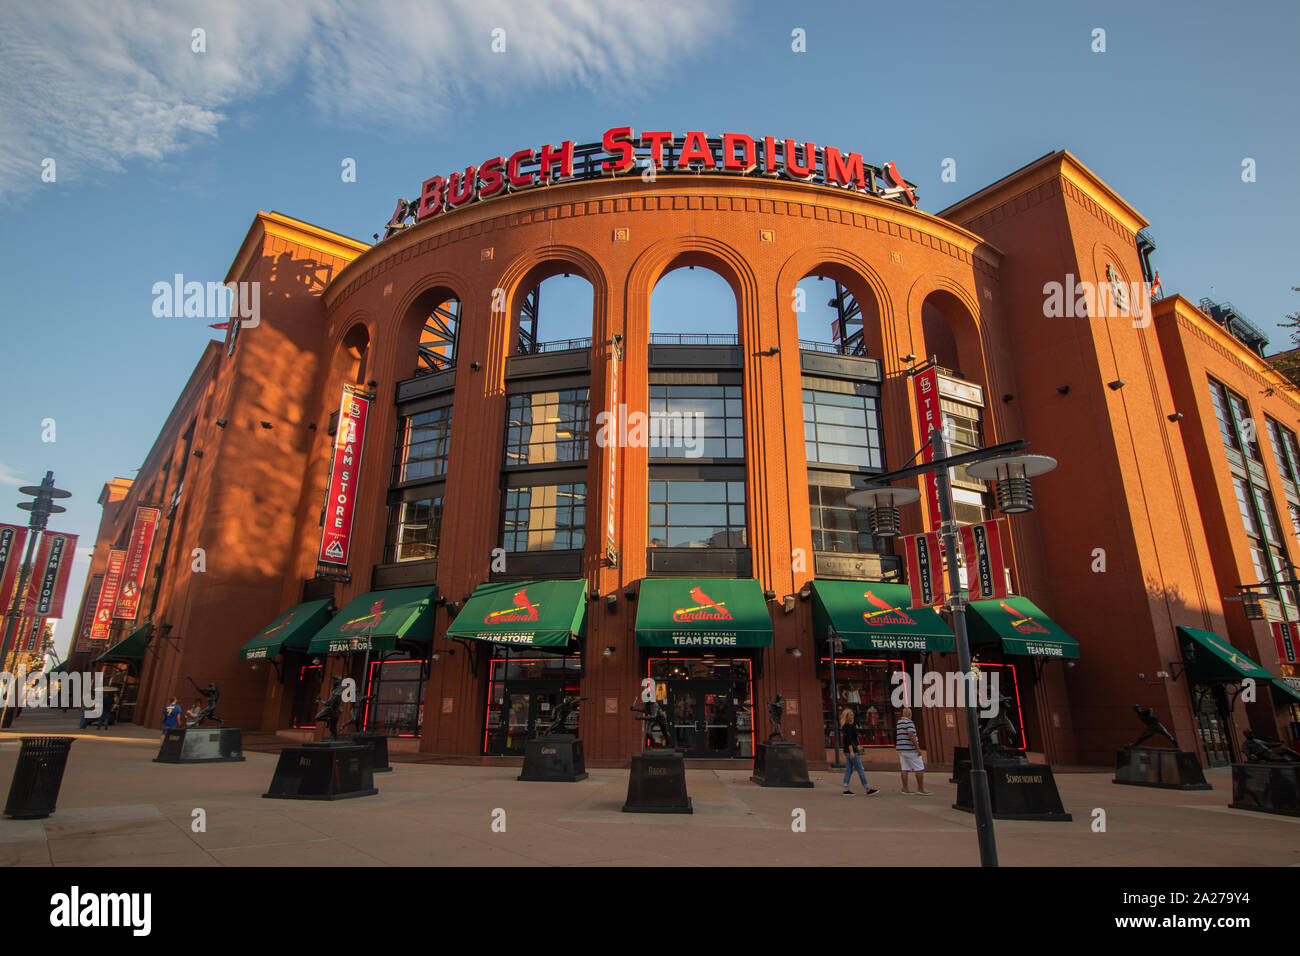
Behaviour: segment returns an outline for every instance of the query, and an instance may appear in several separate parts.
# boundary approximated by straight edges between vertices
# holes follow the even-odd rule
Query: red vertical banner
[[[903,540],[912,608],[928,607],[943,601],[945,597],[942,558],[938,532],[929,532],[917,535],[903,536]]]
[[[22,526],[5,524],[0,524],[0,616],[8,612],[12,604],[14,587],[22,560],[28,529]]]
[[[46,617],[40,617],[24,619],[28,624],[28,630],[25,642],[20,645],[24,652],[31,653],[39,650],[46,623]]]
[[[620,444],[617,439],[607,443],[606,453],[607,503],[606,540],[606,557],[610,567],[618,567],[618,555],[616,533],[616,470]],[[616,342],[611,348],[608,364],[607,400],[609,426],[604,434],[619,435],[619,370],[621,346]]]
[[[350,538],[369,407],[374,395],[351,385],[344,385],[340,408],[325,509],[325,521],[318,556],[319,564],[347,567],[350,551]]]
[[[90,636],[91,642],[103,642],[109,639],[113,607],[117,600],[127,553],[127,551],[109,550],[103,584],[97,601]]]
[[[26,614],[33,616],[61,618],[70,573],[78,536],[46,531],[41,537],[31,575],[31,581],[26,599]]]
[[[92,576],[89,586],[86,591],[77,628],[69,651],[88,651],[100,593],[103,585],[104,575],[100,574]]]
[[[161,513],[159,509],[148,507],[137,507],[118,592],[112,611],[112,618],[134,621],[138,616],[151,550]]]
[[[1270,626],[1274,636],[1280,660],[1285,662],[1292,663],[1296,662],[1295,645],[1295,638],[1296,632],[1294,623],[1288,622],[1271,622]]]
[[[960,531],[967,575],[967,586],[972,600],[1001,599],[1008,595],[1002,545],[998,519],[986,521],[961,527]]]
[[[941,412],[939,403],[937,367],[931,367],[913,376],[914,391],[923,443],[928,442],[933,429],[941,428]],[[924,496],[927,503],[931,529],[939,529],[941,518],[935,473],[928,473],[923,478]],[[927,445],[923,453],[923,462],[933,461],[933,448]]]

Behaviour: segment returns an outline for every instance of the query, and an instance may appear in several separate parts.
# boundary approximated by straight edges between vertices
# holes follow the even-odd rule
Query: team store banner
[[[944,601],[945,594],[940,536],[938,531],[914,535],[903,536],[903,543],[912,610],[927,607]]]
[[[26,612],[27,616],[61,618],[78,536],[46,531],[41,537],[32,571],[31,581],[26,598]]]
[[[137,618],[151,550],[161,514],[160,509],[149,507],[137,507],[118,591],[112,611],[112,618],[133,621]]]
[[[103,642],[109,639],[112,620],[112,611],[118,597],[127,551],[111,550],[108,555],[103,585],[100,591],[90,635],[91,642]]]
[[[15,584],[19,569],[22,563],[22,554],[28,531],[27,527],[5,524],[0,524],[0,614],[8,612],[12,605]]]
[[[1000,599],[1008,596],[1004,558],[998,518],[963,526],[959,528],[967,573],[967,583],[971,600]]]
[[[922,440],[928,443],[933,430],[941,427],[941,412],[939,402],[937,369],[933,366],[913,376],[913,382]],[[924,495],[932,529],[936,529],[942,524],[935,473],[929,472],[923,476]],[[923,452],[923,462],[930,463],[933,459],[934,448],[926,443]]]
[[[344,384],[325,509],[325,522],[318,554],[318,562],[323,565],[347,567],[350,551],[350,539],[355,505],[357,480],[360,469],[368,411],[374,394]]]

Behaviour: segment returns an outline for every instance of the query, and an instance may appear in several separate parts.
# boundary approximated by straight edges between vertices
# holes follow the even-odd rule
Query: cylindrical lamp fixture
[[[967,468],[967,473],[976,478],[995,482],[998,509],[1006,515],[1033,511],[1031,478],[1054,469],[1058,462],[1049,456],[1037,455],[1010,455],[971,464]]]
[[[873,536],[884,538],[897,536],[901,529],[898,507],[916,502],[920,499],[920,493],[916,489],[891,486],[870,488],[851,493],[845,497],[846,503],[856,508],[869,508],[868,523]]]
[[[1243,592],[1243,608],[1247,619],[1254,620],[1262,620],[1266,619],[1266,613],[1258,592],[1250,591]]]

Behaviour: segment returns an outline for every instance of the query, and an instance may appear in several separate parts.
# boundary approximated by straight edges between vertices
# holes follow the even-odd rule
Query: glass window
[[[744,481],[737,481],[650,480],[649,537],[651,547],[743,548],[747,546]]]
[[[647,441],[651,459],[696,458],[744,459],[744,452],[741,389],[740,385],[651,385]]]
[[[1279,471],[1283,479],[1294,482],[1296,473],[1296,440],[1294,434],[1274,420],[1266,416],[1266,424],[1272,448]]]
[[[388,559],[390,563],[412,560],[437,558],[443,503],[444,499],[440,496],[399,503],[390,508],[387,538]]]
[[[807,458],[810,462],[878,469],[884,467],[877,400],[872,397],[803,389],[804,422]]]
[[[1288,509],[1291,521],[1297,540],[1300,540],[1300,507],[1292,503],[1288,503]]]
[[[506,467],[523,464],[585,462],[588,453],[589,388],[536,392],[508,396],[505,460]]]
[[[814,550],[834,552],[867,553],[882,551],[883,542],[878,542],[870,535],[868,520],[869,510],[848,505],[844,499],[855,489],[815,485],[810,487],[810,503],[813,546]]]
[[[424,690],[424,682],[421,678],[422,666],[421,661],[386,661],[371,663],[369,694],[375,698],[367,703],[364,720],[364,731],[391,736],[418,736],[422,722]]]
[[[399,421],[394,468],[394,482],[398,483],[417,479],[443,477],[446,473],[452,406],[445,406],[408,416],[402,416]]]
[[[507,489],[504,498],[503,547],[506,552],[557,550],[580,550],[584,547],[585,531],[585,483],[547,484]]]
[[[1250,415],[1249,408],[1245,400],[1231,391],[1227,391],[1228,404],[1232,414],[1237,434],[1240,440],[1239,447],[1244,448],[1245,453],[1252,459],[1256,461],[1262,461],[1259,445],[1256,436],[1253,420]]]

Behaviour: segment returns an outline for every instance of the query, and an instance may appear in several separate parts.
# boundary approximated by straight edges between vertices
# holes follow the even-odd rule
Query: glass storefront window
[[[507,489],[504,496],[503,547],[506,552],[519,552],[553,550],[582,550],[585,538],[585,483],[538,485]]]
[[[528,464],[583,462],[588,457],[589,388],[514,394],[508,397],[505,460],[506,467]]]
[[[744,459],[744,452],[741,389],[739,385],[652,385],[649,389],[650,432],[647,436],[650,459],[698,458],[727,459]]]
[[[804,388],[803,399],[806,456],[810,462],[878,469],[883,467],[882,445],[877,400],[869,396],[842,394]]]
[[[649,484],[649,539],[651,547],[742,548],[747,546],[744,481],[651,480]]]
[[[826,750],[835,748],[835,728],[839,713],[845,706],[853,710],[860,746],[881,748],[894,746],[894,710],[889,701],[893,687],[890,681],[892,673],[903,668],[903,662],[899,660],[836,657],[836,688],[839,700],[832,702],[829,658],[823,658],[819,669],[822,673],[822,712]]]
[[[548,730],[554,708],[565,699],[581,696],[582,661],[580,656],[543,653],[534,648],[494,645],[489,674],[488,701],[485,715],[483,754],[516,755],[525,753],[527,741]],[[580,715],[576,710],[565,723],[566,732],[577,733]]]
[[[674,746],[690,757],[753,758],[755,743],[754,703],[752,699],[752,661],[748,658],[701,658],[659,657],[648,660],[647,675],[656,681],[656,694],[669,717],[674,739],[666,742],[658,739],[658,731],[647,725],[648,740],[652,747]]]
[[[439,496],[400,503],[389,508],[389,523],[387,531],[387,551],[389,563],[437,558],[443,505],[443,497]]]
[[[844,500],[855,489],[829,486],[811,485],[809,491],[813,546],[814,550],[831,552],[872,553],[884,550],[884,542],[877,542],[869,532],[868,517],[869,509],[853,507]]]
[[[367,704],[364,722],[365,731],[390,736],[418,736],[422,722],[423,710],[424,682],[421,678],[422,662],[414,660],[371,662],[368,693],[376,696]]]
[[[394,484],[421,479],[442,477],[446,474],[452,406],[444,406],[415,414],[401,417],[399,421],[394,462]]]

